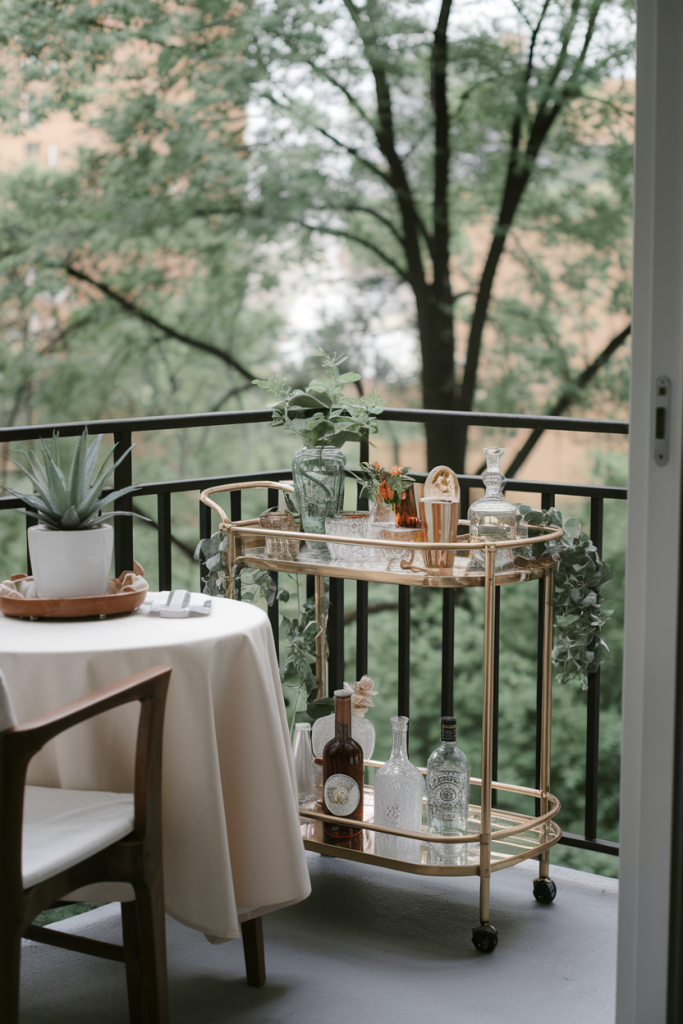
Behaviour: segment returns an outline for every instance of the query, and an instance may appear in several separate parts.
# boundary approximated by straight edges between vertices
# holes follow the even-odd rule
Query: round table
[[[0,661],[20,722],[58,707],[155,664],[172,667],[165,722],[163,776],[163,850],[167,910],[173,917],[218,941],[240,937],[239,922],[305,899],[311,891],[300,832],[292,756],[271,628],[265,613],[250,604],[213,598],[211,615],[181,619],[160,618],[140,609],[134,614],[102,619],[29,621],[0,615]],[[113,710],[52,740],[31,762],[28,781],[38,786],[131,792],[138,705]],[[131,898],[129,886],[110,884],[78,891],[77,898],[104,901]]]

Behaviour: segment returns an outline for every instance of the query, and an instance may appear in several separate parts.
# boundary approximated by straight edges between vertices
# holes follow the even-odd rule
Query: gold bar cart
[[[227,536],[226,571],[231,582],[242,566],[315,576],[316,616],[319,628],[316,643],[316,675],[321,696],[326,690],[325,627],[323,612],[324,579],[332,577],[436,588],[484,587],[485,616],[483,668],[482,761],[480,778],[471,777],[471,784],[481,789],[480,806],[470,806],[467,836],[447,836],[404,831],[373,823],[373,787],[364,787],[364,827],[358,837],[340,841],[326,835],[322,826],[325,821],[347,824],[345,820],[311,809],[300,809],[304,846],[311,851],[421,875],[442,876],[477,875],[480,880],[480,924],[473,928],[473,943],[482,952],[492,952],[498,941],[497,931],[489,922],[491,874],[531,858],[539,857],[539,871],[533,889],[536,900],[548,904],[555,898],[556,886],[549,876],[549,851],[563,835],[555,819],[561,805],[550,791],[550,774],[553,595],[555,563],[551,557],[516,558],[514,571],[495,574],[496,550],[542,545],[562,537],[562,529],[531,528],[528,539],[474,542],[465,534],[453,543],[411,542],[342,537],[263,529],[257,519],[233,522],[211,496],[241,489],[266,488],[292,493],[292,486],[283,482],[257,481],[236,483],[205,489],[200,497],[220,518],[219,530]],[[539,788],[508,785],[492,778],[495,637],[496,629],[496,587],[534,580],[544,579],[544,622],[542,659]],[[377,569],[308,560],[310,552],[296,560],[266,557],[265,538],[412,549],[414,554],[426,550],[452,550],[461,555],[478,548],[485,552],[485,570],[474,572],[461,569],[433,570],[403,563],[400,569]],[[492,808],[492,790],[521,795],[538,801],[540,813],[531,815]],[[381,761],[365,761],[368,767],[380,767]]]

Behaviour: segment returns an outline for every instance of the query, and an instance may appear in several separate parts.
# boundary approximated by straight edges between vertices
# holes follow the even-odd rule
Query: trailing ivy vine
[[[578,519],[570,517],[565,520],[558,509],[536,510],[527,505],[519,505],[519,515],[530,525],[564,529],[564,535],[560,540],[547,543],[541,550],[543,554],[551,554],[558,563],[554,596],[554,642],[552,658],[556,670],[555,679],[562,684],[580,678],[584,690],[587,686],[587,673],[596,671],[610,651],[602,635],[602,628],[613,612],[604,608],[602,602],[602,590],[614,577],[608,564],[602,561],[593,542],[583,530]],[[534,545],[534,552],[538,555],[539,547]]]

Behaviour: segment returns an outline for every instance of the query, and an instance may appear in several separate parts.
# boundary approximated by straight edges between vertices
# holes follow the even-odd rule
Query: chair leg
[[[6,916],[0,913],[0,1004],[3,1024],[18,1024],[19,1014],[20,969],[21,951],[21,930],[14,926],[13,922],[1,919]]]
[[[168,989],[166,950],[165,911],[162,876],[159,876],[148,885],[135,885],[135,899],[140,955],[142,989],[145,1011],[144,1024],[169,1024]]]
[[[130,1024],[145,1024],[140,945],[138,929],[136,901],[121,902],[121,914],[124,958],[126,973]]]
[[[266,973],[262,917],[256,917],[241,924],[247,980],[247,984],[252,987],[260,987],[264,985],[266,980]]]

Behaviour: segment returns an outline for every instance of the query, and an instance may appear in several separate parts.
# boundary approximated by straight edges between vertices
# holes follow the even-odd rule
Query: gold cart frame
[[[553,597],[556,562],[549,556],[516,559],[514,571],[495,574],[496,550],[528,547],[562,538],[563,530],[531,526],[529,538],[499,541],[473,541],[466,535],[451,543],[409,542],[314,534],[261,528],[258,518],[233,522],[211,495],[246,489],[265,488],[293,493],[291,484],[269,481],[249,481],[213,487],[201,492],[201,501],[219,514],[219,530],[227,535],[225,565],[232,597],[233,580],[242,566],[314,576],[318,633],[316,641],[316,672],[320,696],[326,691],[325,624],[323,613],[324,579],[331,577],[440,588],[484,587],[485,615],[483,666],[482,754],[481,777],[470,782],[481,789],[480,807],[471,806],[467,835],[450,837],[400,830],[373,824],[373,787],[365,786],[365,818],[361,836],[337,842],[323,832],[324,821],[347,825],[347,821],[315,810],[300,809],[303,842],[307,850],[417,874],[443,876],[477,875],[480,880],[480,927],[473,929],[473,941],[478,948],[488,952],[495,948],[498,933],[490,924],[490,874],[537,856],[540,870],[534,882],[534,894],[540,902],[551,902],[556,890],[549,876],[549,851],[563,835],[555,819],[561,802],[550,791]],[[496,587],[535,579],[544,579],[543,634],[541,677],[540,765],[538,789],[512,785],[492,779],[495,639],[496,629]],[[266,557],[264,546],[265,537],[303,541],[413,550],[446,550],[465,555],[478,548],[486,553],[483,573],[424,569],[403,563],[400,570],[379,570],[331,563]],[[539,801],[540,814],[530,815],[492,809],[493,790],[519,794]],[[384,835],[412,843],[410,856],[383,854],[375,837]],[[451,858],[458,863],[435,863],[431,854],[432,844],[441,851],[461,847],[464,855]],[[379,767],[382,762],[366,761],[368,767]]]

